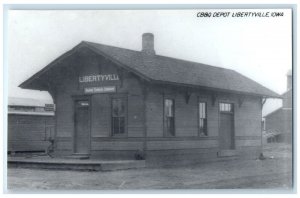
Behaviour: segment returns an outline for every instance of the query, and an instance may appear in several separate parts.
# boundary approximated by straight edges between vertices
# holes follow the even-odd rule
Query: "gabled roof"
[[[29,89],[35,87],[33,85],[37,79],[42,77],[50,68],[64,57],[62,56],[69,56],[76,48],[87,47],[96,53],[107,58],[121,66],[152,82],[176,84],[186,86],[192,86],[240,93],[268,97],[281,98],[278,94],[250,79],[232,70],[207,65],[158,55],[148,55],[140,51],[137,51],[95,43],[83,41],[71,50],[49,64],[49,65],[21,84],[20,87]]]

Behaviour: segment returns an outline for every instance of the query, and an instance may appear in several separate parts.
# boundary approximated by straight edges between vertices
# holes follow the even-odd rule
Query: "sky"
[[[8,96],[32,98],[51,101],[51,97],[47,92],[27,90],[22,89],[18,87],[21,83],[43,68],[53,60],[72,48],[83,40],[136,50],[141,50],[141,35],[146,32],[154,33],[156,54],[232,69],[256,81],[266,87],[280,94],[286,91],[286,74],[292,67],[292,44],[291,13],[290,9],[262,10],[219,10],[204,10],[198,9],[196,10],[77,10],[12,10],[8,12],[8,27],[7,32],[8,44],[7,48],[8,56],[8,63],[7,68],[8,74]],[[269,12],[283,12],[283,16],[277,17],[232,17],[231,13],[244,12],[248,11],[264,13]],[[217,12],[230,12],[229,17],[197,17],[198,12],[209,12],[213,14]],[[265,114],[280,105],[280,101],[270,100],[264,110]]]

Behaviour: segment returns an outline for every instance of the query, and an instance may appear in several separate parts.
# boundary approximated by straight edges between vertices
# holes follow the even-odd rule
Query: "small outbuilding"
[[[279,108],[264,116],[265,122],[265,127],[267,138],[267,142],[271,143],[272,142],[277,142],[292,143],[293,131],[293,116],[292,109],[293,111],[292,104],[293,104],[292,99],[293,95],[292,80],[292,71],[290,70],[287,74],[287,90],[281,95],[282,99],[282,107]]]
[[[47,148],[51,145],[50,140],[54,138],[54,105],[46,102],[30,98],[24,98],[8,97],[8,153],[27,152],[45,152]]]
[[[262,107],[265,100],[270,97],[276,98],[281,96],[254,81],[232,70],[164,56],[157,55],[154,49],[154,35],[146,32],[142,37],[142,51],[137,51],[84,41],[59,57],[19,86],[28,89],[48,91],[52,97],[56,106],[55,121],[55,155],[60,156],[88,156],[92,158],[145,158],[149,161],[153,160],[166,161],[177,163],[183,159],[202,160],[231,155],[258,156],[261,151],[262,141],[261,121],[262,117]]]

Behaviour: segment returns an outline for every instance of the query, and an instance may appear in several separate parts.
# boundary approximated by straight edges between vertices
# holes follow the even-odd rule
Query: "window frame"
[[[197,108],[198,116],[198,121],[197,119],[198,125],[198,136],[201,137],[208,137],[209,133],[208,135],[208,113],[207,108],[208,104],[207,106],[207,101],[199,100],[198,101],[198,106],[197,104],[198,110]],[[205,104],[205,111],[206,127],[206,131],[203,133],[206,135],[201,135],[200,120],[201,119],[200,116],[200,106],[201,102],[203,104]]]
[[[220,109],[218,109],[220,113],[223,113],[234,114],[234,103],[231,102],[221,101],[220,100],[218,108]],[[221,109],[221,105],[229,105],[232,107],[228,109],[230,109],[231,110],[223,110]],[[225,109],[228,107],[224,106],[224,109]]]
[[[164,97],[163,100],[163,131],[164,137],[176,137],[176,126],[175,122],[176,118],[175,111],[175,99],[170,97]],[[174,124],[173,122],[174,128],[173,126],[174,130],[173,133],[174,133],[173,135],[169,133],[168,132],[166,122],[167,122],[166,109],[166,100],[171,100],[173,104],[172,107],[173,116],[173,120]]]
[[[127,137],[128,135],[128,101],[127,96],[123,95],[114,95],[110,97],[110,104],[111,102],[110,111],[110,129],[111,137]],[[125,108],[124,117],[124,133],[114,133],[113,122],[113,100],[117,100],[115,99],[120,99],[124,101]]]

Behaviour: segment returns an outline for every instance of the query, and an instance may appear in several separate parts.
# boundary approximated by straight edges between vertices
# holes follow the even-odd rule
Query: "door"
[[[74,153],[87,154],[89,154],[90,148],[90,112],[89,114],[90,108],[90,104],[89,100],[78,100],[76,101],[75,102],[75,124],[74,145]]]
[[[229,149],[234,149],[234,120],[233,105],[229,103],[221,103],[220,106],[220,126],[219,130],[220,144],[220,149],[228,150]]]

